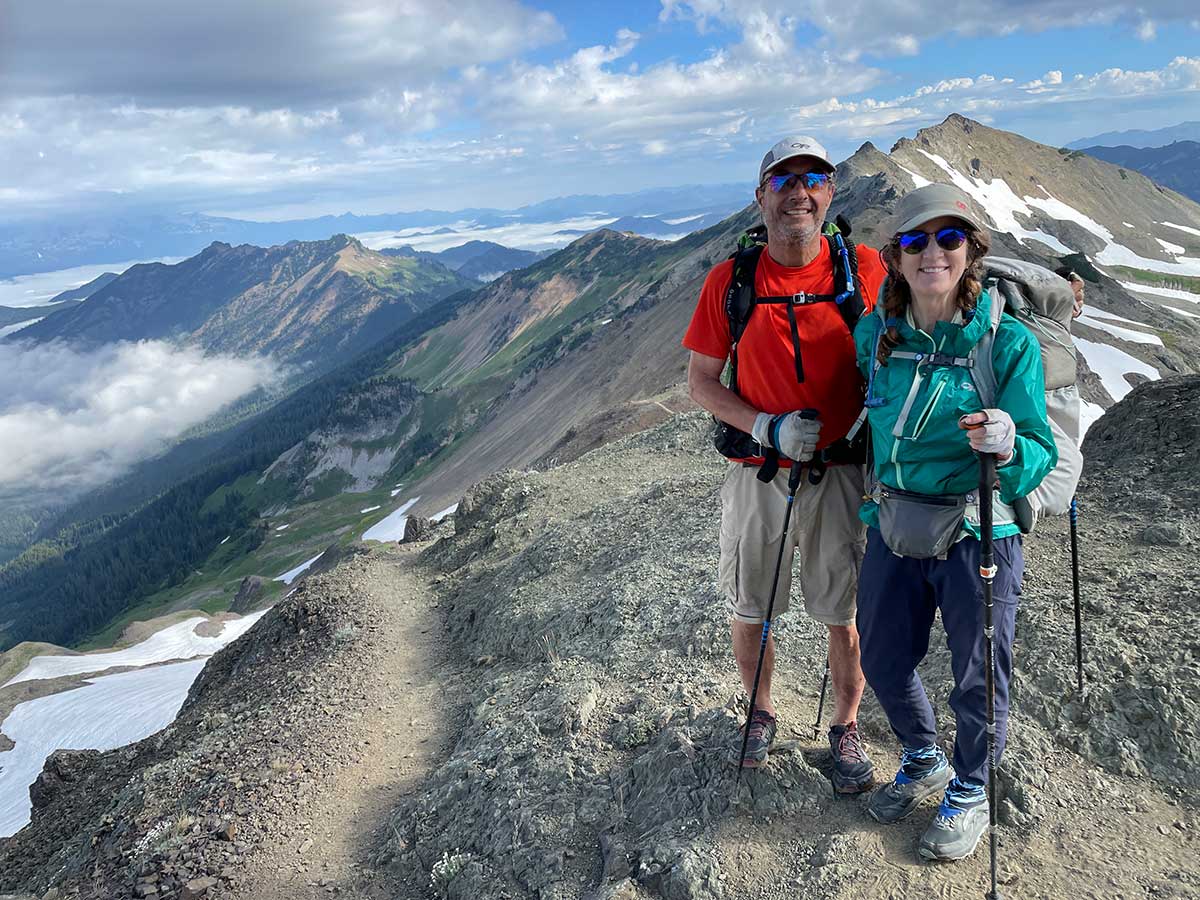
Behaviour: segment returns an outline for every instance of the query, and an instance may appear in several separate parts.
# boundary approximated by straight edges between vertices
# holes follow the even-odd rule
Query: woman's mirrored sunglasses
[[[940,248],[948,252],[956,250],[967,241],[967,232],[962,228],[950,226],[940,229],[934,234],[919,230],[909,231],[899,235],[900,248],[906,253],[915,255],[924,251],[932,237]]]
[[[801,183],[809,192],[826,186],[832,182],[832,175],[828,173],[814,172],[809,173],[799,174],[788,173],[769,176],[766,182],[772,192],[779,193],[793,188],[797,183]]]

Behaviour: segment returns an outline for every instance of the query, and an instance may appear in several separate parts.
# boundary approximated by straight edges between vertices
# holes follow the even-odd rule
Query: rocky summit
[[[745,704],[728,650],[727,616],[715,591],[719,489],[726,464],[710,449],[708,417],[688,412],[547,471],[511,471],[485,478],[417,544],[356,552],[305,584],[208,665],[173,726],[136,746],[108,753],[56,753],[35,786],[33,824],[0,847],[0,889],[41,897],[193,897],[604,898],[865,898],[984,895],[987,853],[950,867],[919,864],[914,850],[925,816],[887,827],[867,818],[864,799],[833,795],[823,727],[813,731],[824,648],[817,627],[800,613],[778,620],[780,736],[768,766],[738,779],[728,751]],[[1018,625],[1010,742],[1001,769],[1001,882],[1012,897],[1190,897],[1200,892],[1198,740],[1200,727],[1200,605],[1196,604],[1195,503],[1178,501],[1188,473],[1169,465],[1200,427],[1195,378],[1140,385],[1087,439],[1091,464],[1079,495],[1085,688],[1076,691],[1068,528],[1063,520],[1046,520],[1026,542],[1028,568]],[[951,739],[949,654],[937,639],[922,669],[946,741]],[[897,764],[895,742],[869,694],[860,722],[881,773]]]

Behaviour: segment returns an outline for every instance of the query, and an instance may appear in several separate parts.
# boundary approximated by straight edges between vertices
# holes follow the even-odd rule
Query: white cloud
[[[135,463],[163,449],[167,442],[256,387],[273,383],[279,375],[275,363],[264,357],[241,359],[225,356],[206,356],[197,349],[181,349],[160,340],[107,345],[95,351],[80,351],[59,343],[39,345],[0,343],[0,493],[14,494],[43,489],[71,493],[101,484],[127,471]]]
[[[883,55],[915,55],[923,42],[949,34],[969,36],[994,35],[1109,24],[1134,32],[1143,40],[1153,39],[1156,22],[1187,22],[1195,19],[1194,0],[1147,0],[1133,7],[1121,0],[1100,0],[1086,3],[1079,0],[994,0],[990,3],[956,7],[952,15],[936,16],[915,14],[911,7],[885,0],[814,0],[801,6],[786,0],[761,0],[661,0],[660,20],[681,19],[695,21],[702,30],[714,22],[744,30],[750,43],[753,35],[789,32],[800,22],[808,24],[819,42],[852,54],[865,51]]]
[[[894,133],[902,126],[910,129],[935,123],[955,111],[988,121],[1005,111],[1047,111],[1061,105],[1168,96],[1200,91],[1200,58],[1178,57],[1161,69],[1138,71],[1114,69],[1068,77],[1056,69],[1033,81],[1019,84],[1013,79],[988,75],[945,79],[894,98],[866,98],[844,101],[834,97],[796,109],[793,121],[794,128],[829,129],[853,138],[872,138],[881,133]]]
[[[848,64],[822,51],[801,51],[794,45],[793,20],[758,14],[747,18],[741,43],[712,51],[706,58],[690,63],[667,61],[630,70],[615,66],[633,50],[639,35],[623,29],[613,44],[584,48],[559,61],[542,66],[515,62],[506,75],[492,81],[481,104],[489,118],[510,128],[569,133],[591,142],[636,140],[643,147],[669,138],[677,150],[689,138],[704,137],[709,150],[714,149],[712,136],[742,132],[750,112],[765,111],[775,120],[795,104],[827,96],[833,83],[851,93],[867,89],[882,80],[878,69]],[[554,111],[548,124],[547,110]]]
[[[562,37],[562,29],[553,15],[512,0],[284,0],[211,0],[203,4],[163,3],[159,0],[111,0],[93,5],[64,0],[4,5],[4,27],[0,34],[0,57],[5,60],[5,87],[11,94],[125,96],[153,105],[202,106],[225,104],[253,106],[308,105],[353,100],[368,92],[363,85],[394,87],[473,64],[496,62]]]

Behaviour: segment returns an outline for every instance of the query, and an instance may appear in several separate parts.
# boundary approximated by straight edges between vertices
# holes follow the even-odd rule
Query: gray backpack
[[[1012,504],[1014,519],[1023,533],[1032,531],[1041,515],[1061,515],[1068,512],[1082,471],[1082,456],[1079,450],[1081,405],[1076,383],[1076,352],[1069,333],[1073,310],[1073,294],[1069,282],[1042,266],[1016,259],[990,256],[984,258],[984,286],[996,301],[991,304],[991,327],[965,358],[926,354],[930,362],[967,367],[984,408],[994,408],[998,389],[991,350],[1004,311],[1026,326],[1037,339],[1041,353],[1046,395],[1047,416],[1058,451],[1058,463],[1035,490]],[[875,310],[878,320],[875,356],[886,324],[882,289]],[[893,357],[917,356],[898,352]]]

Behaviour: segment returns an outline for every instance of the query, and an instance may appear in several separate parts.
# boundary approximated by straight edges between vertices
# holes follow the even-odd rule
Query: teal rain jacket
[[[954,365],[926,366],[919,373],[916,360],[889,359],[874,375],[873,396],[886,402],[868,411],[876,480],[887,486],[929,495],[966,494],[978,488],[979,460],[970,447],[966,431],[958,426],[959,417],[983,409],[968,368]],[[1010,461],[999,468],[999,500],[1008,504],[1033,490],[1057,463],[1057,451],[1046,415],[1042,365],[1037,338],[1007,312],[1002,317],[993,342],[993,363],[998,387],[995,406],[1009,413],[1016,426],[1015,452]],[[989,328],[991,296],[985,289],[978,300],[976,313],[969,321],[937,322],[932,336],[916,328],[910,314],[898,326],[902,341],[897,350],[927,353],[935,350],[965,358]],[[877,329],[884,325],[880,316],[873,314],[861,318],[854,333],[859,368],[868,379],[874,366]],[[921,379],[901,436],[892,434],[916,378]],[[1019,533],[1018,526],[998,515],[993,532],[996,539]],[[878,528],[878,505],[869,499],[860,510],[860,519]],[[978,538],[978,526],[966,517],[964,532]]]

